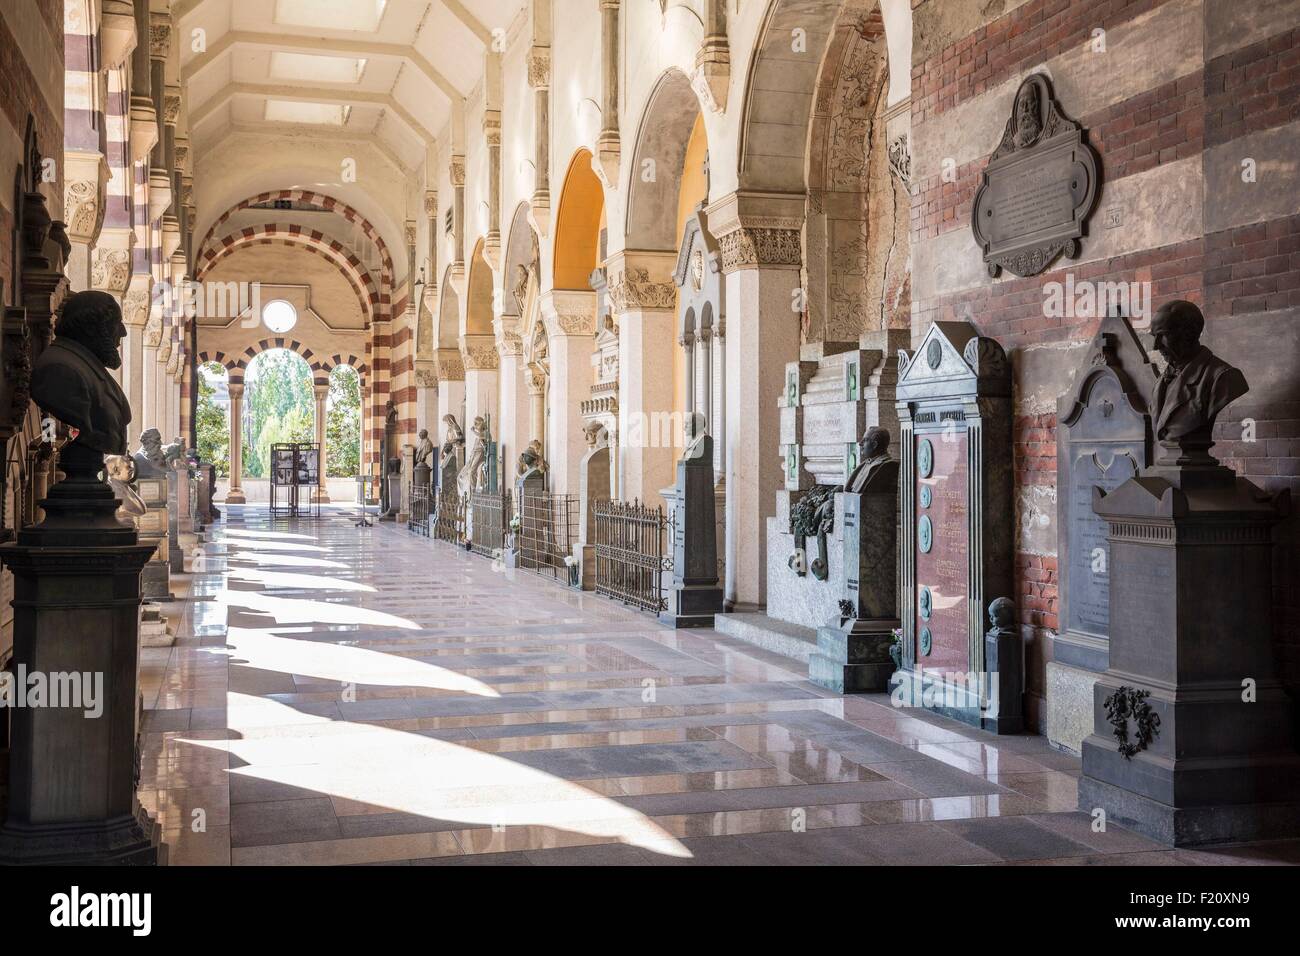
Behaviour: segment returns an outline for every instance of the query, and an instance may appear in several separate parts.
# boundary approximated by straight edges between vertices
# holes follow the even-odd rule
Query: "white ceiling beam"
[[[291,34],[274,34],[245,31],[228,31],[205,52],[189,61],[181,70],[182,82],[188,83],[227,52],[237,45],[261,46],[301,53],[324,55],[344,55],[362,58],[389,57],[404,60],[420,71],[430,83],[450,101],[463,100],[464,95],[414,47],[398,44],[302,36]]]
[[[229,122],[228,127],[231,132],[259,135],[285,134],[341,142],[355,142],[372,146],[387,158],[392,165],[404,174],[410,175],[413,171],[384,139],[376,129],[368,131],[356,131],[309,124],[289,124],[262,120],[250,121]]]
[[[435,143],[435,136],[388,93],[362,91],[348,88],[332,89],[283,85],[231,83],[200,105],[190,109],[191,128],[196,128],[237,95],[258,96],[296,101],[335,104],[358,103],[382,106],[392,111],[412,132],[423,145]]]

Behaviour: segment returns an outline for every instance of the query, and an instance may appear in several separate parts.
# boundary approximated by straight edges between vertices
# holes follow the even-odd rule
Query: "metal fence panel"
[[[656,614],[665,608],[664,583],[665,572],[671,569],[671,558],[667,552],[668,525],[662,507],[650,508],[637,502],[606,500],[593,503],[595,518],[596,591],[636,607]]]
[[[512,493],[507,490],[501,493],[489,492],[475,492],[470,495],[470,516],[471,551],[481,555],[494,558],[500,557],[504,552],[510,522],[513,517]]]
[[[575,583],[577,567],[572,561],[573,547],[577,540],[578,499],[575,495],[552,494],[547,492],[526,492],[519,501],[518,528],[516,539],[519,567],[552,576],[570,584]]]

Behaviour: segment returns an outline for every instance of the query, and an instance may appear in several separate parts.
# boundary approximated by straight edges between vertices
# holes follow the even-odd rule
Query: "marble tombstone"
[[[1209,455],[1216,418],[1248,389],[1243,375],[1199,342],[1205,319],[1194,304],[1176,300],[1159,308],[1150,328],[1155,348],[1167,363],[1147,398],[1156,445],[1154,462],[1116,488],[1095,487],[1092,508],[1107,524],[1110,562],[1108,662],[1093,689],[1093,729],[1083,743],[1079,807],[1165,843],[1180,846],[1300,835],[1300,755],[1296,752],[1294,706],[1279,677],[1277,650],[1272,640],[1273,528],[1290,508],[1289,492],[1268,494]]]
[[[135,487],[146,508],[146,513],[137,520],[140,540],[156,544],[156,551],[144,568],[142,580],[144,595],[147,599],[171,600],[170,585],[170,553],[168,501],[169,495],[167,467],[160,432],[155,428],[150,428],[141,433],[139,449],[133,455],[136,476]]]
[[[998,659],[999,670],[990,671],[986,657],[984,615],[992,600],[1012,594],[1014,529],[1011,366],[1001,345],[966,322],[932,323],[914,354],[902,353],[896,396],[901,429],[900,449],[902,642],[900,667],[889,681],[896,704],[932,709],[996,733],[1018,733],[1023,727],[1022,701],[997,691],[1004,677],[1017,685],[1022,680],[1023,656],[1009,653]]]
[[[1114,315],[1104,318],[1083,356],[1070,388],[1057,400],[1057,504],[1059,627],[1047,666],[1047,736],[1055,745],[1077,753],[1093,725],[1092,689],[1098,675],[1108,666],[1110,561],[1106,522],[1092,510],[1092,487],[1113,490],[1151,464],[1153,436],[1147,402],[1157,377],[1140,340],[1125,317]]]
[[[708,433],[705,417],[696,411],[688,416],[687,446],[677,464],[676,501],[672,543],[673,567],[671,587],[667,591],[667,606],[659,615],[660,621],[676,628],[713,627],[715,615],[723,613],[723,596],[718,577],[717,528],[714,476],[714,458],[713,439]]]

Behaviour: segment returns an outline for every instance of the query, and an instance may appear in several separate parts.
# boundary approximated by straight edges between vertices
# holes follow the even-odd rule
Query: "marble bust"
[[[167,461],[165,455],[160,432],[155,428],[149,428],[140,434],[141,447],[133,456],[135,467],[135,476],[149,478],[164,476],[167,469]]]
[[[143,500],[133,486],[136,476],[136,467],[134,459],[125,455],[112,455],[105,458],[105,471],[108,482],[120,504],[115,515],[121,523],[137,527],[139,518],[146,514],[147,508]]]
[[[434,453],[434,447],[427,429],[420,429],[418,433],[419,443],[415,452],[414,461],[415,466],[420,466],[431,467],[431,460]]]
[[[1225,407],[1249,390],[1241,371],[1220,359],[1199,341],[1205,324],[1203,314],[1195,304],[1184,300],[1174,300],[1161,306],[1152,320],[1151,329],[1155,349],[1168,363],[1154,386],[1151,404],[1155,437],[1163,445],[1208,455],[1215,420]]]
[[[533,473],[543,474],[548,470],[548,465],[544,457],[541,442],[535,438],[529,444],[525,450],[519,455],[516,474],[520,477],[526,477]]]
[[[56,338],[35,362],[32,372],[31,395],[37,405],[77,431],[76,443],[85,448],[105,454],[121,455],[127,451],[126,427],[131,420],[131,411],[126,397],[108,370],[120,367],[119,341],[126,335],[120,308],[113,296],[101,291],[83,291],[71,295],[63,305],[55,327]]]

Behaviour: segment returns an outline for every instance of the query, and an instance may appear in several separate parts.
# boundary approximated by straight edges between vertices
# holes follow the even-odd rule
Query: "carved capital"
[[[659,281],[652,280],[648,269],[640,266],[628,266],[614,275],[608,287],[610,309],[617,313],[639,310],[672,310],[675,306],[675,286],[671,280]]]
[[[65,183],[64,204],[64,217],[67,224],[67,231],[71,241],[85,244],[93,242],[102,222],[102,206],[100,202],[99,185],[97,181],[87,180],[70,180]]]
[[[466,168],[464,156],[452,156],[449,162],[449,176],[451,184],[455,187],[463,187],[465,183]]]
[[[465,365],[459,349],[441,348],[437,350],[437,377],[439,381],[463,381],[465,377]]]
[[[170,50],[172,26],[169,13],[155,12],[150,15],[149,31],[150,55],[153,59],[167,59]]]
[[[742,227],[719,237],[723,272],[766,266],[798,266],[802,264],[802,250],[801,233],[799,229],[765,227]]]
[[[423,200],[423,210],[426,216],[431,218],[436,216],[438,209],[438,193],[434,190],[429,190],[425,192]]]
[[[119,248],[101,248],[94,249],[91,261],[91,287],[97,290],[109,292],[119,296],[125,292],[131,276],[131,250]]]
[[[182,101],[180,88],[169,86],[164,94],[164,124],[174,126],[178,123]]]
[[[533,46],[530,50],[527,60],[527,72],[529,85],[534,88],[549,88],[551,72],[551,51],[549,46]]]

